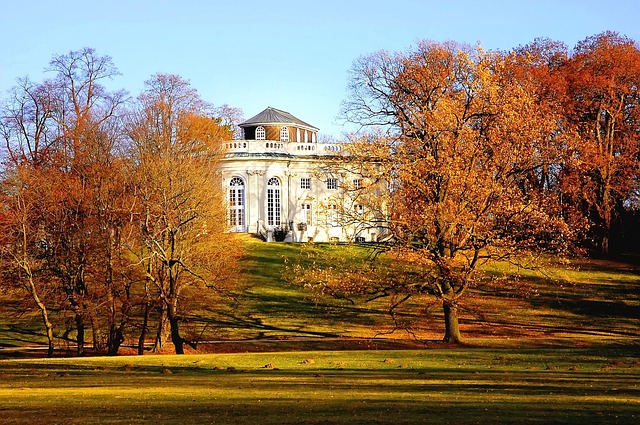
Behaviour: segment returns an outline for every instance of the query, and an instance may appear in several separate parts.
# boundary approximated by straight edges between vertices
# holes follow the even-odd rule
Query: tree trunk
[[[48,342],[47,357],[52,359],[54,351],[53,334],[53,327],[49,321],[48,323],[48,319],[43,319],[47,322],[46,325],[46,333]]]
[[[461,343],[461,336],[459,328],[458,309],[457,302],[455,301],[444,300],[443,304],[445,327],[445,335],[443,339],[444,342],[458,344],[456,343]]]
[[[138,341],[138,350],[137,355],[144,355],[144,349],[148,331],[149,331],[148,325],[151,308],[150,303],[146,302],[145,304],[143,316],[143,321],[141,330],[140,335]]]
[[[108,355],[113,356],[117,355],[119,348],[124,341],[124,337],[122,328],[123,326],[122,324],[118,327],[113,324],[110,327],[108,345]]]
[[[85,328],[84,319],[81,314],[76,314],[75,321],[76,319],[77,337],[77,355],[80,356],[84,354],[85,334]]]
[[[178,314],[178,309],[177,294],[171,298],[168,306],[167,307],[167,316],[169,320],[170,328],[171,340],[175,348],[175,354],[184,354],[184,341],[180,334],[180,318]]]
[[[160,308],[160,314],[158,326],[153,348],[152,352],[156,353],[161,352],[164,346],[164,343],[167,339],[168,334],[167,331],[167,308],[165,303],[162,303],[162,305]]]
[[[98,325],[97,320],[92,310],[90,317],[90,321],[92,332],[92,336],[93,348],[95,352],[102,350],[103,344],[101,340],[101,332]]]
[[[180,335],[179,328],[179,324],[180,318],[172,315],[169,319],[171,331],[171,339],[174,345],[175,349],[175,354],[184,354],[184,340]]]
[[[47,310],[43,307],[41,310],[42,319],[46,329],[46,333],[48,344],[47,355],[48,359],[53,357],[54,349],[54,345],[53,326],[49,320]]]
[[[45,327],[48,344],[47,357],[49,358],[53,357],[54,347],[53,338],[54,340],[53,331],[53,326],[49,319],[48,315],[48,311],[45,305],[42,301],[39,296],[34,282],[29,271],[26,272],[29,273],[29,288],[33,299],[39,309],[41,313],[42,320]]]
[[[611,231],[611,221],[612,219],[610,210],[604,214],[603,232],[602,233],[600,244],[601,255],[604,257],[608,257],[609,253],[609,243]]]
[[[609,237],[608,233],[605,233],[602,238],[601,243],[601,255],[604,257],[608,257],[609,253]]]

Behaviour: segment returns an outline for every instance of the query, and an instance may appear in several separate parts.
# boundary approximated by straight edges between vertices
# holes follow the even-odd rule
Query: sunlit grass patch
[[[534,350],[490,349],[433,349],[435,350],[301,352],[281,353],[57,359],[47,360],[0,360],[0,395],[3,423],[81,423],[91,417],[91,423],[220,423],[255,424],[258,417],[261,424],[346,423],[408,424],[413,423],[542,423],[589,424],[634,423],[640,408],[640,370],[636,349],[538,349]]]

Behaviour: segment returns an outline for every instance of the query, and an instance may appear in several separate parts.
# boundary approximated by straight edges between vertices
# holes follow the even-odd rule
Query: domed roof
[[[319,129],[301,120],[289,113],[272,107],[268,107],[258,114],[251,118],[250,118],[239,124],[240,127],[244,127],[262,125],[285,124],[293,125],[306,128],[317,132]]]

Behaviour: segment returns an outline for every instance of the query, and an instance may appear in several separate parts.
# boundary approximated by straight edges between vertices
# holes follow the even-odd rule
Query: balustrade
[[[312,155],[316,156],[331,155],[340,155],[344,153],[342,144],[329,144],[313,142],[311,143],[302,143],[292,142],[244,140],[232,140],[234,141],[225,142],[224,146],[229,153],[266,153],[271,152],[286,153],[297,156]]]

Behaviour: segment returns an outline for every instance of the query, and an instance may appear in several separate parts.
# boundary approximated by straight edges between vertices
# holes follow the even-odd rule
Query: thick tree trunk
[[[124,341],[124,337],[123,333],[122,326],[118,327],[113,324],[110,327],[109,335],[108,348],[108,355],[113,356],[117,355],[119,348]]]
[[[52,359],[54,351],[54,345],[53,326],[48,318],[48,313],[44,305],[41,311],[42,318],[45,326],[46,333],[48,344],[47,357]]]
[[[601,255],[606,258],[609,254],[609,236],[606,232],[602,237],[601,244]]]
[[[76,314],[75,321],[76,319],[77,337],[77,355],[80,356],[84,354],[85,336],[85,328],[84,319],[81,314]]]
[[[443,341],[449,343],[461,343],[461,336],[459,328],[458,311],[458,307],[456,302],[452,301],[444,300],[443,304],[445,327],[445,333]]]
[[[98,351],[102,350],[103,346],[101,339],[101,332],[94,313],[91,313],[90,320],[91,327],[92,331],[92,337],[93,347],[94,351]]]
[[[175,349],[175,354],[184,354],[184,339],[180,336],[179,327],[179,323],[180,319],[172,315],[169,319],[171,331],[171,339],[174,345]]]

